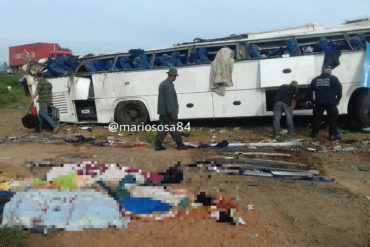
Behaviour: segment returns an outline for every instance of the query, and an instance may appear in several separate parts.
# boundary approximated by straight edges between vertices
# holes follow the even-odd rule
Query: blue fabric
[[[328,39],[327,41],[326,37],[322,37],[322,39],[321,37],[318,43],[318,45],[321,51],[327,51],[329,49],[328,44]]]
[[[168,54],[164,54],[160,57],[160,61],[163,67],[164,66],[170,67],[174,66],[172,62],[171,63],[171,58]]]
[[[88,73],[89,72],[96,72],[96,69],[94,60],[88,60],[87,62],[86,60],[85,67]]]
[[[320,182],[330,182],[330,183],[335,181],[335,179],[327,179],[323,177],[308,177],[310,178],[305,178],[305,180]]]
[[[206,144],[201,145],[197,147],[191,146],[188,145],[187,147],[191,149],[198,148],[223,148],[228,146],[229,142],[226,140],[224,140],[222,141],[216,144],[218,145],[214,146],[213,146]]]
[[[158,200],[154,200],[150,198],[138,197],[132,197],[128,196],[125,200],[120,200],[123,209],[126,211],[132,212],[134,214],[151,214],[154,212],[165,212],[169,211],[172,207],[170,204],[162,202],[163,201]]]
[[[257,46],[258,45],[251,44],[253,45],[246,45],[247,52],[251,58],[257,58],[257,59],[261,58],[261,55],[259,50]]]
[[[289,39],[285,41],[285,45],[286,45],[289,51],[289,54],[293,56],[300,55],[301,55],[301,52],[297,42],[296,39]]]
[[[133,63],[135,68],[142,69],[148,69],[150,65],[146,55],[145,54],[142,54],[138,55],[138,56],[134,58],[134,62]]]
[[[11,193],[7,191],[0,191],[0,197],[5,197],[10,195]]]
[[[178,66],[183,65],[183,62],[181,58],[181,54],[180,53],[176,51],[177,52],[172,52],[171,55],[172,61],[174,66]]]
[[[140,49],[133,49],[129,50],[129,52],[131,56],[132,57],[136,57],[142,54],[144,54],[144,50]]]
[[[208,54],[207,48],[201,47],[196,50],[196,51],[191,53],[189,58],[189,62],[191,63],[200,64],[209,63]]]
[[[128,70],[132,69],[131,62],[132,61],[131,58],[127,57],[121,57],[123,58],[119,58],[117,63],[119,64],[120,68],[124,70]]]
[[[328,66],[332,68],[333,69],[339,65],[340,63],[339,58],[341,55],[341,51],[336,50],[334,43],[330,42],[328,43],[327,44],[327,50],[325,51],[325,55],[323,64],[323,68],[328,67]]]
[[[76,68],[80,63],[77,60],[77,56],[61,56],[54,59],[50,58],[49,58],[47,62],[47,67],[48,71],[44,74],[45,77],[54,76],[67,75],[71,75]]]
[[[351,46],[355,49],[358,50],[362,49],[366,49],[366,40],[364,35],[363,34],[359,34],[355,36],[350,40],[350,41]]]
[[[366,42],[366,51],[363,68],[363,72],[361,82],[361,86],[364,87],[370,88],[370,43]]]

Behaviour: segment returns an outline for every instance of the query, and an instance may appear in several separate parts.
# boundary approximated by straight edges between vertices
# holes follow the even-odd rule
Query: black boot
[[[155,148],[156,151],[160,151],[165,150],[167,149],[160,143],[156,143]]]
[[[318,133],[312,132],[311,134],[311,138],[318,138]]]
[[[182,143],[177,143],[177,150],[187,150],[188,149],[187,146],[186,146],[181,142]]]

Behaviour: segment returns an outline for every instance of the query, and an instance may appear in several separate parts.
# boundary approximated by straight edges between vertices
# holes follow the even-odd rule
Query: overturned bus
[[[165,79],[169,67],[176,67],[179,75],[175,83],[179,104],[179,119],[224,118],[273,115],[273,98],[279,86],[294,80],[298,81],[300,88],[295,115],[309,115],[313,112],[305,105],[307,89],[312,79],[321,73],[326,53],[332,48],[339,53],[339,65],[333,70],[333,74],[338,77],[343,86],[343,97],[338,108],[340,114],[347,114],[364,126],[370,125],[370,93],[367,85],[360,85],[365,61],[366,43],[370,41],[370,23],[369,18],[357,20],[350,20],[336,28],[330,28],[317,24],[310,24],[296,27],[208,40],[197,39],[193,42],[177,44],[170,48],[147,50],[130,50],[130,52],[95,56],[87,56],[74,61],[58,61],[41,67],[53,86],[54,106],[60,109],[60,121],[72,123],[107,123],[115,121],[121,124],[134,124],[158,120],[157,109],[158,84]],[[210,83],[211,62],[222,47],[227,47],[233,50],[232,86],[226,87],[224,95],[220,95],[211,90]],[[31,92],[35,91],[36,85],[30,72],[27,77]]]

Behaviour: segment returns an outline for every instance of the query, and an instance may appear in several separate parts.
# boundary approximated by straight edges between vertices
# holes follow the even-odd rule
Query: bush
[[[22,98],[24,94],[24,89],[22,85],[19,81],[19,77],[15,76],[8,76],[0,74],[0,107],[2,106],[11,105],[17,103],[19,103]],[[11,86],[11,90],[9,91],[7,86]]]
[[[27,235],[27,233],[21,230],[13,228],[9,228],[7,227],[5,228],[0,228],[0,247],[22,247],[24,244],[24,239]]]

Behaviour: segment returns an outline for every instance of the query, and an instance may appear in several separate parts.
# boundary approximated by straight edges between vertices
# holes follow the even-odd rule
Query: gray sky
[[[168,47],[175,43],[191,41],[196,37],[207,38],[214,38],[243,33],[263,31],[279,28],[306,24],[316,22],[329,26],[335,26],[343,23],[344,19],[370,15],[370,0],[264,0],[207,0],[185,1],[161,0],[35,0],[0,0],[0,64],[9,60],[8,50],[9,46],[38,42],[54,42],[71,49],[74,54],[81,55],[92,53],[96,54],[122,52],[135,48],[147,49]]]

